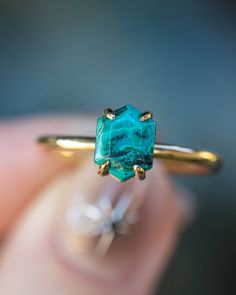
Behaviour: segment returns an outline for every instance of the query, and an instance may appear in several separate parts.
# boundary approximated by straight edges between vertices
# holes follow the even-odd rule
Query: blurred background
[[[50,112],[66,112],[101,113],[104,108],[108,106],[115,108],[130,103],[143,110],[151,110],[158,117],[158,128],[162,141],[215,150],[222,154],[225,160],[224,171],[217,176],[177,179],[195,192],[199,203],[198,217],[194,225],[187,230],[180,242],[159,290],[160,295],[236,294],[236,289],[234,280],[236,243],[235,237],[236,215],[235,157],[236,137],[236,1],[184,0],[134,1],[82,0],[0,0],[0,119]]]

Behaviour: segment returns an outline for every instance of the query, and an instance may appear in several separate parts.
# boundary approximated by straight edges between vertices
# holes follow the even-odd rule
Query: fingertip
[[[55,154],[41,150],[36,144],[37,137],[43,134],[64,134],[75,128],[82,129],[86,118],[79,120],[75,117],[63,116],[44,116],[33,118],[17,119],[10,121],[2,121],[0,125],[0,132],[1,136],[0,143],[0,185],[1,189],[0,194],[0,235],[3,235],[26,205],[31,202],[36,193],[56,176],[64,170],[69,169],[75,164],[68,160]]]

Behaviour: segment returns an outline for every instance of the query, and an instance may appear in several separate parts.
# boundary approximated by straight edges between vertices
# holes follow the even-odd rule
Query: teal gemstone
[[[115,118],[113,121],[105,116],[98,117],[96,132],[96,144],[94,158],[96,164],[100,165],[107,161],[110,161],[109,173],[120,181],[124,181],[134,176],[135,175],[133,167],[134,165],[138,165],[145,170],[151,169],[153,164],[153,153],[155,140],[156,124],[152,118],[145,121],[140,121],[141,112],[137,109],[130,105],[127,105],[123,107],[115,110]]]

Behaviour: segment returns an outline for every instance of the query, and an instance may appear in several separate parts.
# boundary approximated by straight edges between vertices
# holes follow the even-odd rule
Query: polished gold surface
[[[215,173],[220,169],[221,165],[221,160],[219,156],[215,153],[208,151],[189,148],[174,145],[164,144],[158,144],[160,143],[154,145],[154,157],[162,160],[165,165],[167,170],[171,173],[177,174],[196,175]],[[38,139],[38,143],[45,148],[54,150],[59,152],[64,156],[70,157],[74,157],[78,159],[82,151],[90,152],[95,150],[95,137],[65,136],[45,136]]]
[[[98,170],[98,174],[102,176],[105,176],[109,174],[109,167],[110,163],[111,162],[107,161],[101,165]]]
[[[110,108],[108,108],[104,110],[104,117],[105,115],[108,119],[113,120],[115,119],[115,112]]]
[[[146,121],[152,118],[152,113],[148,111],[147,111],[143,113],[142,112],[140,119],[140,121]]]
[[[135,177],[136,177],[140,180],[144,180],[146,176],[145,171],[143,168],[138,165],[134,165],[134,167]]]

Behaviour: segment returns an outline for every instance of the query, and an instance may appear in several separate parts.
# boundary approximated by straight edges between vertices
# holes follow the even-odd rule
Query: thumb
[[[3,248],[0,267],[0,288],[4,294],[46,294],[56,294],[60,295],[77,294],[149,294],[160,278],[176,242],[182,224],[184,212],[180,203],[178,196],[161,166],[157,164],[148,174],[146,180],[139,182],[136,178],[124,183],[118,183],[110,177],[101,178],[97,175],[96,166],[87,163],[81,170],[68,172],[58,178],[43,191],[36,200],[25,212],[18,224],[12,232],[8,241]]]

